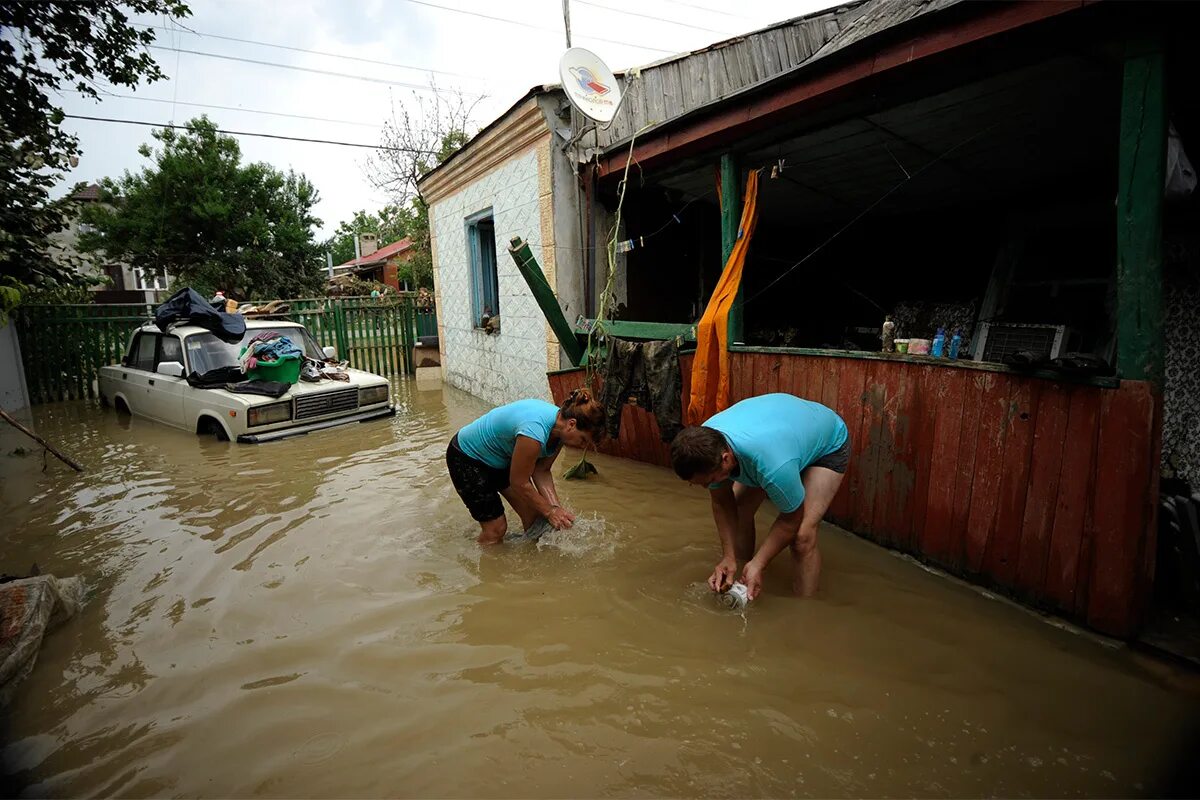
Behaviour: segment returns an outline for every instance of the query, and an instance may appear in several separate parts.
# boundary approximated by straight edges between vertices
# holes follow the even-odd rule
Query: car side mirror
[[[327,346],[322,349],[323,354],[326,359],[335,359],[337,354],[336,348],[331,346]]]
[[[158,374],[171,377],[179,378],[184,376],[184,368],[183,364],[177,361],[166,361],[158,363],[155,372]]]

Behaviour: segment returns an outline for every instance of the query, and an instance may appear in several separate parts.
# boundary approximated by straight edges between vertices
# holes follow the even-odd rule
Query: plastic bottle
[[[934,357],[941,357],[944,355],[945,341],[946,340],[944,328],[938,328],[935,336],[932,341],[931,354]]]
[[[962,342],[962,338],[960,330],[956,329],[950,343],[948,354],[950,359],[957,359]]]

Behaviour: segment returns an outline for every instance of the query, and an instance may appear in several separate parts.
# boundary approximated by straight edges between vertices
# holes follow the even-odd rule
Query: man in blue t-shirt
[[[811,596],[817,589],[821,563],[817,542],[817,527],[837,492],[848,466],[850,445],[846,425],[836,413],[823,405],[779,392],[746,399],[711,417],[701,426],[686,427],[671,443],[672,465],[679,476],[693,484],[708,486],[723,556],[709,579],[710,588],[719,593],[733,584],[739,561],[745,562],[741,576],[751,600],[761,591],[762,573],[769,562],[786,547],[791,547],[794,559],[793,590],[796,595]],[[764,498],[770,498],[780,513],[757,553],[754,515]]]

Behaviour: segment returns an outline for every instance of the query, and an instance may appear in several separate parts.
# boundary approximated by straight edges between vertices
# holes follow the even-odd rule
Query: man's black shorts
[[[844,444],[836,450],[818,459],[808,466],[816,466],[828,469],[843,475],[847,469],[850,457],[850,441],[848,437]]]
[[[509,486],[509,470],[494,468],[465,454],[458,446],[457,433],[452,439],[447,449],[446,458],[448,469],[453,485],[475,521],[484,522],[504,516],[504,509],[499,492]]]

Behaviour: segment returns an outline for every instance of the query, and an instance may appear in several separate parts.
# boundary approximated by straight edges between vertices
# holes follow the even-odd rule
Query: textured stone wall
[[[431,210],[439,302],[439,324],[445,381],[496,405],[532,397],[550,399],[547,377],[548,351],[557,352],[555,344],[548,348],[546,321],[508,252],[509,238],[519,236],[526,240],[553,285],[554,275],[553,243],[543,247],[550,196],[548,179],[541,179],[540,162],[547,160],[541,144],[517,154],[495,169],[453,194],[436,201]],[[465,219],[491,207],[495,225],[501,332],[491,335],[475,327],[472,317],[469,251]]]

